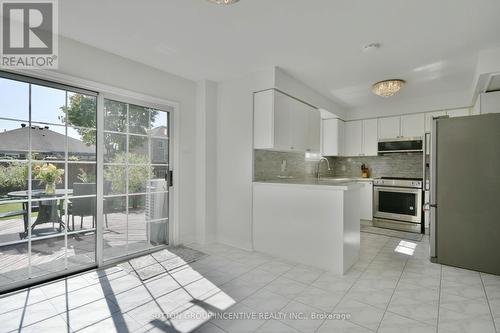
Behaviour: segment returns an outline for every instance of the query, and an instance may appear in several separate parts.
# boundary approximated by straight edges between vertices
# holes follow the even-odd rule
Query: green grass
[[[0,213],[3,213],[13,211],[19,211],[23,209],[21,203],[9,203],[5,204],[0,204]],[[10,217],[3,218],[0,218],[0,222],[2,220],[8,220],[18,218],[22,218],[22,215],[18,216]],[[32,215],[33,218],[39,214],[37,212],[33,212]]]

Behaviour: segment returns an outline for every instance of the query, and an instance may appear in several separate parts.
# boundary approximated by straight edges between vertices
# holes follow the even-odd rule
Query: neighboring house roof
[[[167,137],[168,135],[168,127],[166,126],[161,126],[153,128],[148,133],[153,136],[163,137]]]
[[[64,152],[66,147],[65,135],[58,133],[46,128],[38,127],[34,127],[31,132],[32,152]],[[29,127],[22,127],[20,128],[0,133],[0,152],[13,152],[26,151],[29,134]],[[82,141],[69,137],[68,138],[68,152],[71,154],[94,154],[96,153],[94,145],[88,145]]]

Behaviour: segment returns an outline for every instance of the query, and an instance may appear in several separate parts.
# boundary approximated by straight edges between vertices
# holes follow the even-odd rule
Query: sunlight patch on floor
[[[412,256],[414,253],[417,246],[417,244],[412,242],[401,240],[397,246],[394,251],[400,253]]]

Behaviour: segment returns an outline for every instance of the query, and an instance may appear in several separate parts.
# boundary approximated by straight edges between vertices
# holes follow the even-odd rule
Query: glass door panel
[[[0,72],[0,292],[98,265],[96,243],[103,242],[103,261],[130,255],[159,246],[168,244],[169,224],[169,186],[167,181],[169,173],[169,112],[139,105],[104,99],[103,146],[103,160],[98,165],[97,146],[97,93]],[[97,239],[97,208],[102,204],[103,209],[102,228],[102,239]],[[98,202],[97,187],[100,178],[103,185],[103,200]]]
[[[96,96],[76,93],[68,90],[36,84],[29,79],[19,78],[13,74],[14,78],[0,78],[0,291],[44,278],[53,277],[78,269],[95,266],[96,262],[95,252],[96,238],[95,218],[96,214]]]
[[[168,243],[168,187],[165,179],[167,174],[169,150],[168,143],[168,112],[106,99],[104,103],[105,142],[104,165],[104,184],[105,204],[109,199],[108,216],[108,226],[104,228],[104,260],[135,253]]]
[[[104,213],[103,238],[103,254],[104,258],[111,258],[118,257],[127,253],[127,241],[128,237],[127,224],[127,196],[119,196],[105,195],[103,209]]]

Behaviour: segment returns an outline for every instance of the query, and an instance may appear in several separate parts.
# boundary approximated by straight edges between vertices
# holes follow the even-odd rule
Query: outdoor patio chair
[[[79,216],[81,218],[80,223],[81,224],[80,228],[83,229],[83,225],[84,217],[92,216],[92,228],[95,228],[96,210],[96,197],[88,197],[86,198],[72,198],[70,202],[68,202],[68,219],[70,214],[72,217],[72,230],[75,230],[74,222],[75,216]],[[96,195],[96,183],[73,183],[73,196]]]
[[[73,198],[68,204],[68,217],[72,215],[72,230],[74,230],[74,220],[76,216],[81,218],[81,229],[83,229],[83,225],[84,217],[88,216],[92,216],[92,228],[95,228],[96,212],[96,197],[89,197],[87,198]],[[96,183],[73,183],[73,196],[96,195]],[[104,212],[106,227],[108,227],[108,214],[112,208],[109,201],[105,199],[104,202]],[[111,187],[111,181],[104,181],[104,195],[109,194]]]

